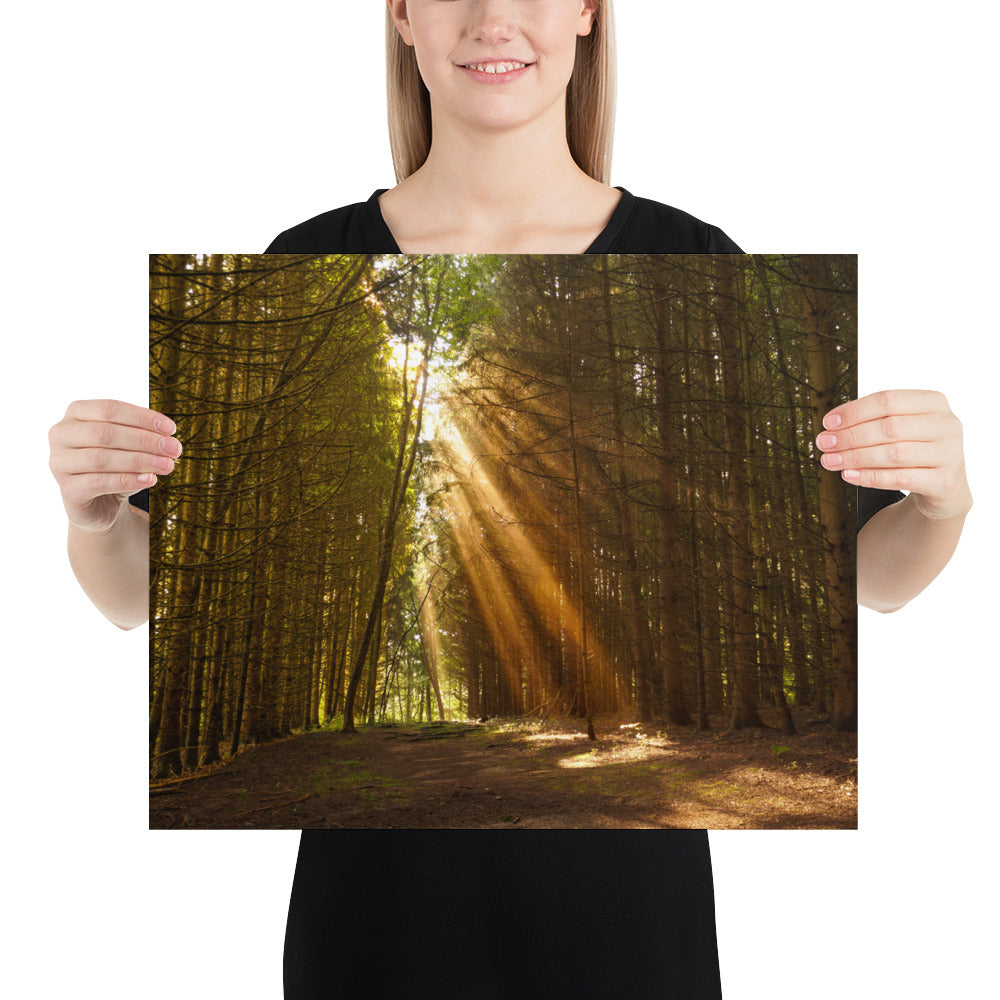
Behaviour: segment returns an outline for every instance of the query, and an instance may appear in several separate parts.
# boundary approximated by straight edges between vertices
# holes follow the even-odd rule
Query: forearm
[[[148,620],[149,530],[147,516],[129,506],[106,534],[88,532],[70,524],[68,539],[69,559],[76,578],[93,603],[112,623],[125,630],[137,627]]]
[[[901,608],[930,584],[949,561],[958,543],[967,513],[972,504],[971,495],[959,514],[948,518],[936,519],[926,516],[919,509],[916,495],[912,495],[880,511],[869,520],[857,536],[857,598],[860,605],[882,612],[892,612]]]

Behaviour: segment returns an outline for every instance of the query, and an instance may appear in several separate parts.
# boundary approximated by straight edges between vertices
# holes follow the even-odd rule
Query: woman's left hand
[[[865,487],[910,491],[919,511],[928,518],[939,520],[965,515],[971,507],[972,500],[965,469],[962,425],[940,392],[924,390],[886,390],[837,406],[823,418],[824,431],[816,439],[824,468],[840,472],[846,482]]]

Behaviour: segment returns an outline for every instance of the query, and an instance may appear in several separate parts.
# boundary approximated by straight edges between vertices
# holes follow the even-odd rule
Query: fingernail
[[[164,457],[158,457],[154,459],[154,466],[158,471],[166,473],[171,471],[173,464],[170,458]]]
[[[837,443],[837,437],[833,434],[821,434],[818,439],[818,445],[821,449],[826,450],[836,447]]]
[[[168,418],[162,417],[155,420],[155,427],[159,432],[173,435],[176,430],[176,424]]]
[[[138,475],[138,479],[140,483],[148,485],[152,483],[155,479],[155,476],[151,473],[144,473]]]
[[[842,424],[842,417],[838,414],[828,414],[823,421],[824,426],[828,429],[834,429],[838,427]]]
[[[836,468],[843,464],[844,459],[842,454],[836,453],[824,455],[821,460],[826,467],[830,469]]]
[[[856,470],[845,470],[842,474],[845,479],[850,480],[855,480],[860,478],[860,471]]]

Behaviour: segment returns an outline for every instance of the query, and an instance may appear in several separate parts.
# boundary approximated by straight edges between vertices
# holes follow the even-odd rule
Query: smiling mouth
[[[491,75],[500,75],[522,69],[532,64],[516,61],[505,61],[503,62],[494,62],[461,64],[463,68]]]

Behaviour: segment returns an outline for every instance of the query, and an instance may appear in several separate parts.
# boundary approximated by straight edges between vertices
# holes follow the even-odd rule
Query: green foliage
[[[334,761],[319,768],[301,782],[302,788],[318,795],[333,791],[361,790],[370,792],[402,789],[405,783],[402,779],[381,775],[371,769],[366,761],[345,759]],[[359,787],[366,786],[365,790]]]

